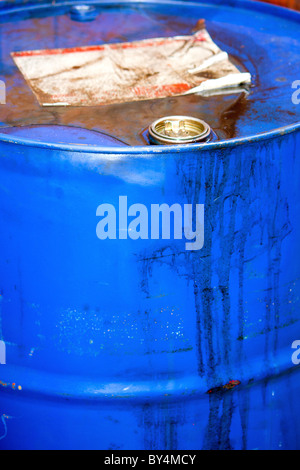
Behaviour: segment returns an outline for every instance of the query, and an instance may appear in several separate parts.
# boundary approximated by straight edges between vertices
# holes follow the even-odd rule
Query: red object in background
[[[259,0],[257,1],[262,1],[266,3],[269,3],[284,7],[300,11],[300,0]],[[3,1],[8,1],[6,0],[0,0],[0,4]]]
[[[258,1],[263,1],[267,3],[271,3],[280,6],[285,7],[296,10],[300,11],[300,0],[260,0]]]

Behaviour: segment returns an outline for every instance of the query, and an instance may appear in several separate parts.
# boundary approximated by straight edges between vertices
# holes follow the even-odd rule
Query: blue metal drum
[[[5,1],[0,11],[0,79],[6,84],[7,104],[0,106],[0,247],[0,359],[7,364],[0,366],[0,449],[210,450],[247,449],[300,449],[300,373],[296,348],[300,337],[300,158],[300,105],[296,104],[300,54],[300,14],[265,4],[239,0],[197,2],[160,0],[153,2],[92,2],[100,14],[90,21],[72,21],[69,2],[14,4]],[[193,96],[93,108],[41,109],[9,56],[12,51],[64,47],[185,34],[203,17],[213,38],[241,68],[251,71],[254,83],[249,95],[208,97]],[[197,250],[187,250],[184,239],[153,237],[132,239],[123,219],[125,205],[141,204],[148,209],[150,234],[151,208],[154,204],[204,205],[204,246]],[[157,118],[173,114],[186,114],[205,119],[219,137],[210,143],[150,146],[145,129]],[[115,238],[98,239],[99,210],[102,203],[115,207],[117,230]]]

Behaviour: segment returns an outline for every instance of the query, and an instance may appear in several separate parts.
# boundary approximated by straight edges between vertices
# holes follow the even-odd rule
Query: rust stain
[[[271,3],[280,6],[296,10],[300,11],[300,0],[258,0],[267,3]]]
[[[232,380],[222,386],[216,387],[211,389],[206,393],[210,394],[213,394],[222,392],[232,390],[241,384],[242,383],[238,380]]]
[[[15,390],[22,391],[22,387],[21,385],[17,385],[15,382],[13,383],[6,382],[2,381],[0,381],[0,387],[7,388],[12,388],[10,389]]]

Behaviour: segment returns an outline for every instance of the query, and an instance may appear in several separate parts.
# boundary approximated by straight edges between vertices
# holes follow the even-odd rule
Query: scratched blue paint
[[[297,122],[298,108],[294,107],[294,115],[271,116],[262,129],[262,122],[238,123],[242,130],[238,138],[206,144],[171,147],[123,147],[102,135],[88,146],[65,142],[66,133],[55,129],[47,142],[43,129],[39,138],[1,134],[0,175],[1,252],[0,263],[1,294],[0,339],[6,343],[6,365],[0,368],[0,449],[33,448],[185,450],[192,449],[300,449],[299,368],[292,365],[292,342],[299,339],[300,267],[300,186],[300,126]],[[105,201],[118,206],[118,195],[128,195],[129,203],[205,204],[205,246],[200,252],[186,252],[182,240],[98,240],[96,236],[96,208]],[[271,20],[280,23],[282,39],[299,46],[299,15],[270,7],[246,2],[212,2],[206,11],[218,21],[238,23],[240,19],[253,24],[253,15],[269,29]],[[278,109],[289,109],[291,97],[287,87],[283,86]],[[176,12],[187,14],[188,2],[172,5]],[[233,380],[242,382],[233,391],[221,387]],[[297,75],[294,69],[288,72],[290,82]],[[249,19],[244,20],[248,8],[252,8]]]

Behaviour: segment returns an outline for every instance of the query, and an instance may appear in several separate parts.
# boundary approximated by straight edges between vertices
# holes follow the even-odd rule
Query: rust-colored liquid
[[[268,41],[277,41],[278,49],[282,46],[282,38],[276,35],[276,30],[263,32],[263,41],[256,38],[255,25],[251,26],[254,31],[249,31],[248,25],[244,27],[239,23],[232,25],[214,19],[213,13],[206,21],[207,29],[213,39],[221,48],[229,53],[232,61],[242,71],[250,71],[253,78],[253,85],[249,93],[235,93],[205,97],[197,95],[191,95],[105,106],[77,107],[41,107],[32,91],[15,65],[10,55],[12,51],[17,51],[82,46],[190,34],[199,20],[199,15],[205,15],[207,11],[195,6],[182,7],[182,14],[178,15],[177,9],[172,13],[170,6],[160,5],[159,9],[154,7],[142,4],[128,6],[117,6],[103,7],[97,19],[88,23],[79,23],[71,20],[68,12],[42,12],[39,17],[13,18],[0,22],[0,79],[5,81],[7,89],[7,106],[0,106],[0,125],[5,126],[57,125],[78,127],[107,133],[130,145],[145,145],[145,129],[154,121],[165,116],[182,115],[196,117],[206,121],[221,139],[247,136],[251,133],[263,132],[296,122],[298,110],[291,102],[291,85],[286,77],[287,70],[284,66],[278,67],[273,71],[268,52]],[[288,89],[289,99],[282,98],[283,91]],[[290,51],[284,49],[284,57]]]

